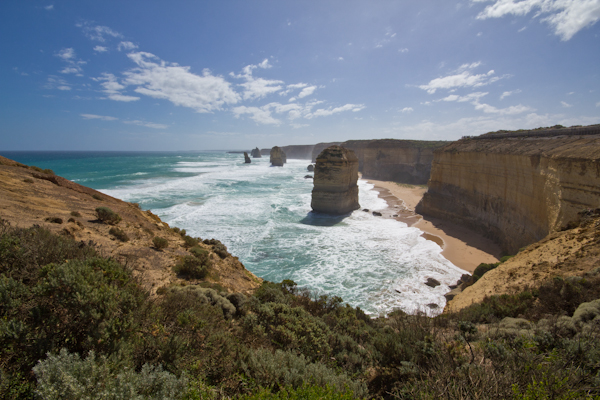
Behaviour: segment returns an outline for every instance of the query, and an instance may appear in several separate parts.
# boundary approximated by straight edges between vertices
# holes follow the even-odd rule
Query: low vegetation
[[[109,234],[113,235],[114,237],[123,242],[126,242],[130,240],[130,239],[126,232],[120,229],[115,227],[111,227],[109,231]]]
[[[114,260],[101,257],[92,245],[52,234],[41,227],[15,228],[0,220],[0,399],[49,399],[110,398],[169,399],[340,399],[363,398],[409,399],[466,398],[505,399],[545,399],[600,398],[600,271],[593,271],[584,277],[552,280],[538,290],[529,290],[519,295],[492,297],[459,313],[430,318],[396,311],[384,318],[371,318],[361,310],[344,304],[341,298],[314,294],[290,281],[264,283],[252,296],[225,292],[221,287],[190,284],[159,289],[160,296],[152,299],[126,268]],[[199,245],[189,248],[190,266],[210,264],[209,252]]]
[[[158,236],[154,236],[156,237],[153,237],[152,242],[154,246],[157,250],[161,250],[167,248],[169,243],[167,239]]]
[[[117,213],[112,210],[108,207],[99,207],[95,209],[97,218],[101,221],[108,224],[113,225],[118,224],[121,220],[121,216]]]

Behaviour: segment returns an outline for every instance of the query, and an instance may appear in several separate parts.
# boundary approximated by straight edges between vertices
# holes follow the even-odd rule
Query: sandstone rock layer
[[[577,213],[587,208],[600,208],[600,135],[579,136],[575,135],[565,135],[550,137],[529,137],[525,135],[489,139],[484,136],[457,141],[436,152],[433,161],[428,191],[417,207],[417,212],[453,221],[469,227],[498,242],[506,253],[513,254],[526,245],[541,240],[550,233],[560,229],[577,218]]]
[[[358,197],[358,188],[357,184],[358,176],[358,159],[352,150],[349,150],[339,146],[331,146],[322,151],[317,158],[314,173],[314,187],[312,193],[312,199],[311,206],[313,211],[337,215],[346,214],[359,208]]]
[[[279,147],[275,146],[271,149],[270,154],[270,162],[272,166],[283,166],[285,162],[286,164],[287,159],[285,154],[283,150]]]

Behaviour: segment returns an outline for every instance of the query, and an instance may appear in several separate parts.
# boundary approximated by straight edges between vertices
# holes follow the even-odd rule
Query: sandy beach
[[[443,249],[442,255],[456,266],[471,273],[481,263],[490,263],[497,262],[501,252],[500,248],[495,243],[468,229],[452,223],[429,217],[424,217],[414,212],[416,206],[428,189],[424,186],[416,186],[369,179],[367,181],[375,185],[375,189],[379,191],[379,196],[388,202],[388,208],[384,210],[378,210],[384,218],[394,218],[405,223],[410,226],[414,226],[424,232],[422,236],[437,243]]]

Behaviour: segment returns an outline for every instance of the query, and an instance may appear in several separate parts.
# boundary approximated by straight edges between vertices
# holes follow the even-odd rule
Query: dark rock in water
[[[310,164],[309,164],[307,168],[307,171],[312,172],[314,171],[314,165]]]
[[[245,163],[251,163],[251,161],[250,157],[249,157],[247,152],[244,152]]]
[[[457,288],[459,286],[457,285],[449,285],[449,288],[452,290]]]
[[[463,274],[457,283],[457,285],[460,285],[460,283],[468,282],[471,278],[471,275],[469,274]]]
[[[286,156],[284,152],[280,147],[276,146],[271,149],[270,154],[270,162],[272,166],[283,166],[284,163],[286,163]]]
[[[399,214],[395,214],[391,217],[395,217],[394,218],[399,216],[397,215]]]
[[[374,212],[373,210],[372,215],[377,216],[382,216],[382,213],[375,211]]]
[[[251,156],[254,158],[262,158],[261,152],[259,148],[257,146],[255,149],[251,150]]]
[[[437,280],[433,278],[428,278],[426,282],[425,281],[425,285],[429,286],[433,288],[439,286],[441,283]]]
[[[371,210],[368,209],[364,209],[361,211],[365,212],[369,212]]]
[[[435,309],[439,308],[439,305],[435,303],[430,303],[426,305],[431,309]]]
[[[357,184],[358,176],[358,159],[353,151],[337,146],[331,146],[322,151],[317,158],[315,169],[314,182],[311,205],[313,211],[337,215],[347,214],[359,208],[358,197],[358,188]]]
[[[313,176],[309,175],[305,175],[304,178],[307,179],[313,179]]]

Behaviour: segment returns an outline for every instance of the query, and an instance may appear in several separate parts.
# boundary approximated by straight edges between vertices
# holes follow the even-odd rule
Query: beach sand
[[[501,251],[498,245],[467,228],[442,220],[417,214],[413,211],[427,190],[426,186],[417,186],[401,184],[391,182],[368,179],[367,181],[375,185],[375,190],[379,191],[379,196],[388,202],[388,208],[384,210],[375,210],[382,213],[383,218],[394,218],[416,228],[424,232],[422,236],[437,243],[443,249],[442,255],[456,266],[471,273],[481,263],[493,263],[498,261]]]

